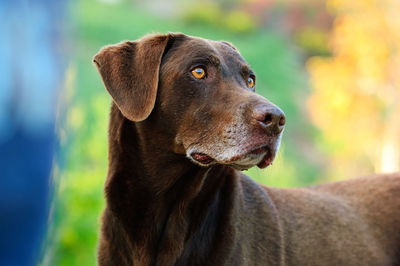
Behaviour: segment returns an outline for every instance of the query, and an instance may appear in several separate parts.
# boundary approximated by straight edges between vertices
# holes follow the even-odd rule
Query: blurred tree
[[[322,131],[323,135],[320,142],[322,149],[334,156],[329,171],[330,177],[343,178],[346,174],[358,175],[373,171],[380,172],[387,172],[399,170],[400,156],[400,55],[400,1],[396,0],[377,0],[363,1],[327,0],[327,8],[337,14],[334,24],[334,29],[330,37],[330,43],[333,57],[329,58],[314,57],[309,60],[307,66],[310,73],[313,87],[313,93],[308,102],[309,109],[314,122]]]

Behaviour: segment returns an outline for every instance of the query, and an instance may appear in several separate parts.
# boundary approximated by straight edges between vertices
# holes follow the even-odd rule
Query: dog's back
[[[266,188],[278,211],[282,225],[286,259],[288,265],[400,265],[400,173],[388,175],[379,175],[305,188],[288,189]]]

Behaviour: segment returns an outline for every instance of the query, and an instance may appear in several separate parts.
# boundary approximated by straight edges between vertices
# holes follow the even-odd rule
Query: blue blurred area
[[[55,142],[55,131],[54,126],[57,91],[60,86],[63,70],[62,57],[60,53],[61,21],[66,1],[53,1],[49,0],[35,1],[14,1],[0,1],[0,16],[3,20],[0,24],[0,140],[0,264],[9,266],[16,265],[36,265],[48,220],[48,204],[51,187],[51,173]]]

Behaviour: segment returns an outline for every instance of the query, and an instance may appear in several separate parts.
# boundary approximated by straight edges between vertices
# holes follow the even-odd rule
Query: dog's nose
[[[274,134],[279,134],[284,128],[285,122],[285,116],[282,110],[278,107],[273,105],[269,105],[263,104],[264,105],[259,105],[254,108],[253,113],[253,118],[257,120],[262,127],[269,131],[269,133]]]

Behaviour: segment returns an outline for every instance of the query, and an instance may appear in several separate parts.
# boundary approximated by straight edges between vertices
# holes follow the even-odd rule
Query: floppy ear
[[[146,119],[154,108],[157,92],[160,65],[163,53],[168,42],[170,35],[152,35],[133,42],[127,41],[114,45],[107,46],[101,49],[95,56],[93,60],[102,78],[105,87],[124,116],[130,120],[135,121],[141,121]]]

